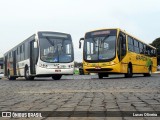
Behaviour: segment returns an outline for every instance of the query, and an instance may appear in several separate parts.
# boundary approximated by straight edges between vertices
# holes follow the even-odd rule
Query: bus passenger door
[[[13,74],[16,75],[17,75],[16,72],[16,51],[17,50],[13,51]]]
[[[34,41],[36,40],[34,40],[30,42],[30,70],[31,74],[36,74],[36,69],[35,71],[36,64],[37,60],[36,62],[37,58],[37,48],[34,48]]]
[[[7,68],[8,68],[7,64],[8,66],[7,62],[8,56],[6,54],[4,63],[5,65],[5,72],[4,70],[5,74],[3,75],[7,76],[8,75],[8,71]]]
[[[118,42],[118,57],[120,61],[123,59],[126,54],[127,51],[126,46],[126,35],[124,33],[120,32]]]

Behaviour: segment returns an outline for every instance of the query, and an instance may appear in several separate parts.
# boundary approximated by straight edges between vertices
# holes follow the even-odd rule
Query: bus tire
[[[63,75],[54,75],[53,74],[52,79],[56,80],[60,80],[62,76]]]
[[[152,73],[152,69],[151,65],[148,69],[148,73],[144,73],[144,77],[150,77]]]
[[[129,65],[127,69],[127,73],[125,75],[126,78],[131,78],[133,76],[132,69],[131,65]]]
[[[99,79],[103,79],[103,77],[104,77],[102,73],[98,73],[98,77]]]
[[[34,80],[34,77],[29,75],[29,71],[28,66],[26,66],[24,72],[25,70],[25,76],[24,76],[26,80]]]
[[[10,71],[8,69],[7,78],[10,80],[15,80],[16,78],[10,75]]]

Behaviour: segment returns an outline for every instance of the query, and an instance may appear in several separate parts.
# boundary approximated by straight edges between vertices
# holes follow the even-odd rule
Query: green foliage
[[[74,73],[74,74],[79,75],[79,70],[76,70],[75,68]]]
[[[157,48],[158,49],[160,49],[160,38],[158,38],[154,40],[151,45]]]
[[[158,38],[154,40],[151,44],[153,46],[157,48],[157,53],[158,57],[157,60],[157,64],[160,65],[160,38]]]

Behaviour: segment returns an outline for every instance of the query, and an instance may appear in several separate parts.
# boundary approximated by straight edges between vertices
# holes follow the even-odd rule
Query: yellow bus
[[[142,74],[145,76],[151,76],[152,72],[155,72],[157,68],[157,59],[156,48],[150,45],[149,45],[133,36],[118,28],[112,29],[102,29],[91,31],[86,33],[84,38],[79,39],[79,48],[81,48],[81,41],[84,40],[83,51],[83,69],[85,74],[94,73],[98,73],[99,79],[101,79],[104,77],[108,77],[109,74],[124,74],[126,78],[127,77],[132,77],[134,73],[135,74]]]

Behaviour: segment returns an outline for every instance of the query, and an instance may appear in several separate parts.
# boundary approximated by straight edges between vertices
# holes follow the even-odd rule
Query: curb
[[[159,74],[160,74],[160,71],[157,71],[155,72],[152,73]]]

